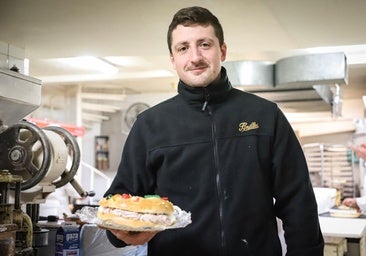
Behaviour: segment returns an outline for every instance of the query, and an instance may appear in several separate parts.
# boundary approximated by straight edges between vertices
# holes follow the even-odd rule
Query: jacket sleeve
[[[357,204],[363,213],[366,213],[366,196],[362,197],[360,197],[356,198],[356,200]]]
[[[153,194],[153,186],[154,182],[153,177],[148,170],[147,165],[148,159],[147,161],[148,153],[142,125],[138,125],[139,119],[137,119],[134,126],[131,130],[124,146],[120,163],[116,175],[113,180],[111,185],[103,195],[128,193],[134,195],[143,196],[147,194]],[[116,238],[111,232],[107,231],[107,237],[112,244],[117,247],[122,247],[128,245]]]
[[[274,135],[273,148],[273,160],[272,164],[273,168],[273,188],[275,200],[275,209],[277,217],[282,220],[285,233],[285,239],[287,247],[287,255],[290,256],[313,255],[311,256],[323,255],[324,243],[319,223],[316,200],[310,180],[306,161],[300,144],[292,128],[282,112],[278,109]]]

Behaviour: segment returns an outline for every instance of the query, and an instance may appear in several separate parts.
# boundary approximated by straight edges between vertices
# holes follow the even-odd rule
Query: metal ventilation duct
[[[275,85],[275,79],[274,64],[270,62],[258,61],[232,61],[223,63],[223,66],[226,68],[228,77],[229,77],[232,85],[235,86],[241,86],[245,88],[245,90],[264,90],[273,89]]]
[[[242,88],[243,90],[251,92],[268,99],[284,104],[291,103],[291,108],[294,108],[294,102],[312,102],[317,101],[321,110],[329,110],[333,102],[334,94],[331,87],[348,83],[348,72],[346,58],[344,53],[328,53],[324,54],[300,55],[281,59],[275,63],[263,61],[234,61],[222,63],[227,70],[228,76],[233,86]],[[302,104],[299,108],[303,108]]]
[[[275,69],[275,86],[280,88],[289,87],[297,87],[295,86],[303,87],[316,85],[339,84],[348,84],[348,71],[345,53],[327,53],[325,54],[318,54],[294,56],[282,59],[276,62]]]

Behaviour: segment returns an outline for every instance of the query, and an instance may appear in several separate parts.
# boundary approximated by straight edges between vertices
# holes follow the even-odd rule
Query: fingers
[[[354,205],[355,205],[355,199],[351,198],[345,198],[342,203],[342,204],[346,206],[351,207]]]
[[[146,243],[150,241],[157,233],[158,232],[139,232],[133,231],[115,230],[110,230],[113,235],[115,236],[119,239],[123,241],[127,244],[132,245],[141,245]]]
[[[358,207],[357,200],[354,198],[345,198],[342,203],[344,205],[357,210],[360,210],[359,205]]]
[[[351,146],[351,148],[355,153],[357,156],[365,160],[366,160],[366,143],[365,143],[361,144],[361,145],[357,147],[355,146]]]

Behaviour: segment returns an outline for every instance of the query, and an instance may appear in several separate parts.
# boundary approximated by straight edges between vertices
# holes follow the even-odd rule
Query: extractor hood
[[[297,108],[309,111],[319,111],[332,110],[333,99],[335,95],[335,91],[339,91],[339,86],[348,84],[348,71],[346,57],[344,53],[327,53],[323,54],[317,54],[293,56],[281,59],[274,63],[267,61],[229,61],[222,64],[227,70],[228,76],[233,86],[256,94],[260,96],[279,103],[283,106],[293,109]],[[317,102],[316,109],[311,109],[315,107],[314,102]]]

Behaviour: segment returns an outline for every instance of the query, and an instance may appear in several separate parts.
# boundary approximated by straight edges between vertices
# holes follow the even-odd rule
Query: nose
[[[200,51],[199,47],[192,47],[191,50],[191,60],[192,62],[196,62],[200,60],[201,60],[202,56],[201,49]]]

